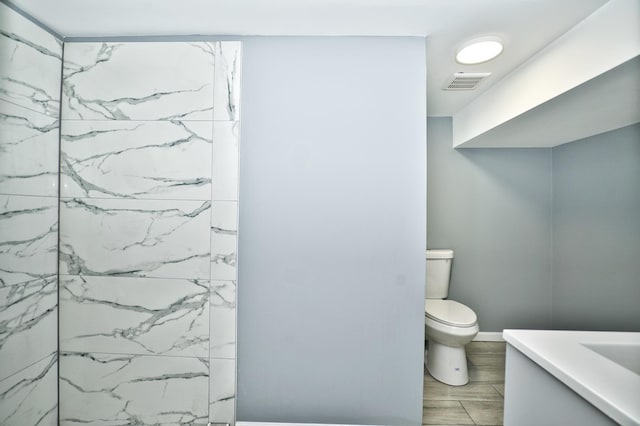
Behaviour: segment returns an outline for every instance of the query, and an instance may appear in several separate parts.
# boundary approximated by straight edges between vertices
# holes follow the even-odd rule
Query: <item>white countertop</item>
[[[613,345],[640,345],[640,333],[624,332],[554,331],[532,330],[504,330],[503,336],[506,341],[611,418],[622,425],[640,425],[640,375],[591,350],[584,345],[598,344]]]

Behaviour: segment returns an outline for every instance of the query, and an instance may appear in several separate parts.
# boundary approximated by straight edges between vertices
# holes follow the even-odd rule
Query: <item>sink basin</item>
[[[589,349],[623,367],[640,376],[640,345],[636,344],[584,344],[582,345]]]

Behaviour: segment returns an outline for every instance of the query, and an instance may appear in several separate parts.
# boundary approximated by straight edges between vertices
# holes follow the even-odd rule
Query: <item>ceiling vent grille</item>
[[[478,85],[482,81],[492,74],[490,73],[474,73],[458,72],[454,73],[452,77],[448,79],[443,88],[443,90],[474,90]]]

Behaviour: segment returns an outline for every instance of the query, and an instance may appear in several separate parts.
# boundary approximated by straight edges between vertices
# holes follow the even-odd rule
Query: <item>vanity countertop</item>
[[[640,333],[630,332],[609,332],[538,330],[504,330],[503,337],[510,344],[612,419],[623,425],[640,425],[640,373],[637,368],[640,363]],[[619,358],[618,363],[610,358]]]

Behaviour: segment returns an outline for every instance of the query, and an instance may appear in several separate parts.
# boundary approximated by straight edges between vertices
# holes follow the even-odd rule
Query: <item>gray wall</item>
[[[425,224],[425,126],[425,48],[423,38],[279,38],[244,38],[242,147],[241,152],[238,323],[238,421],[254,421],[419,425],[422,417],[423,323]]]
[[[551,149],[452,149],[452,127],[450,118],[428,118],[428,227],[428,248],[452,248],[455,252],[449,297],[470,306],[478,314],[480,330],[485,332],[500,331],[504,328],[551,328],[551,262],[550,258],[551,206]]]
[[[640,331],[640,125],[634,125],[561,146],[553,149],[553,328]]]
[[[640,125],[631,126],[549,149],[452,149],[451,118],[428,118],[428,248],[451,248],[455,250],[450,297],[468,305],[478,314],[481,331],[500,331],[505,328],[523,328],[640,331],[640,187]]]

